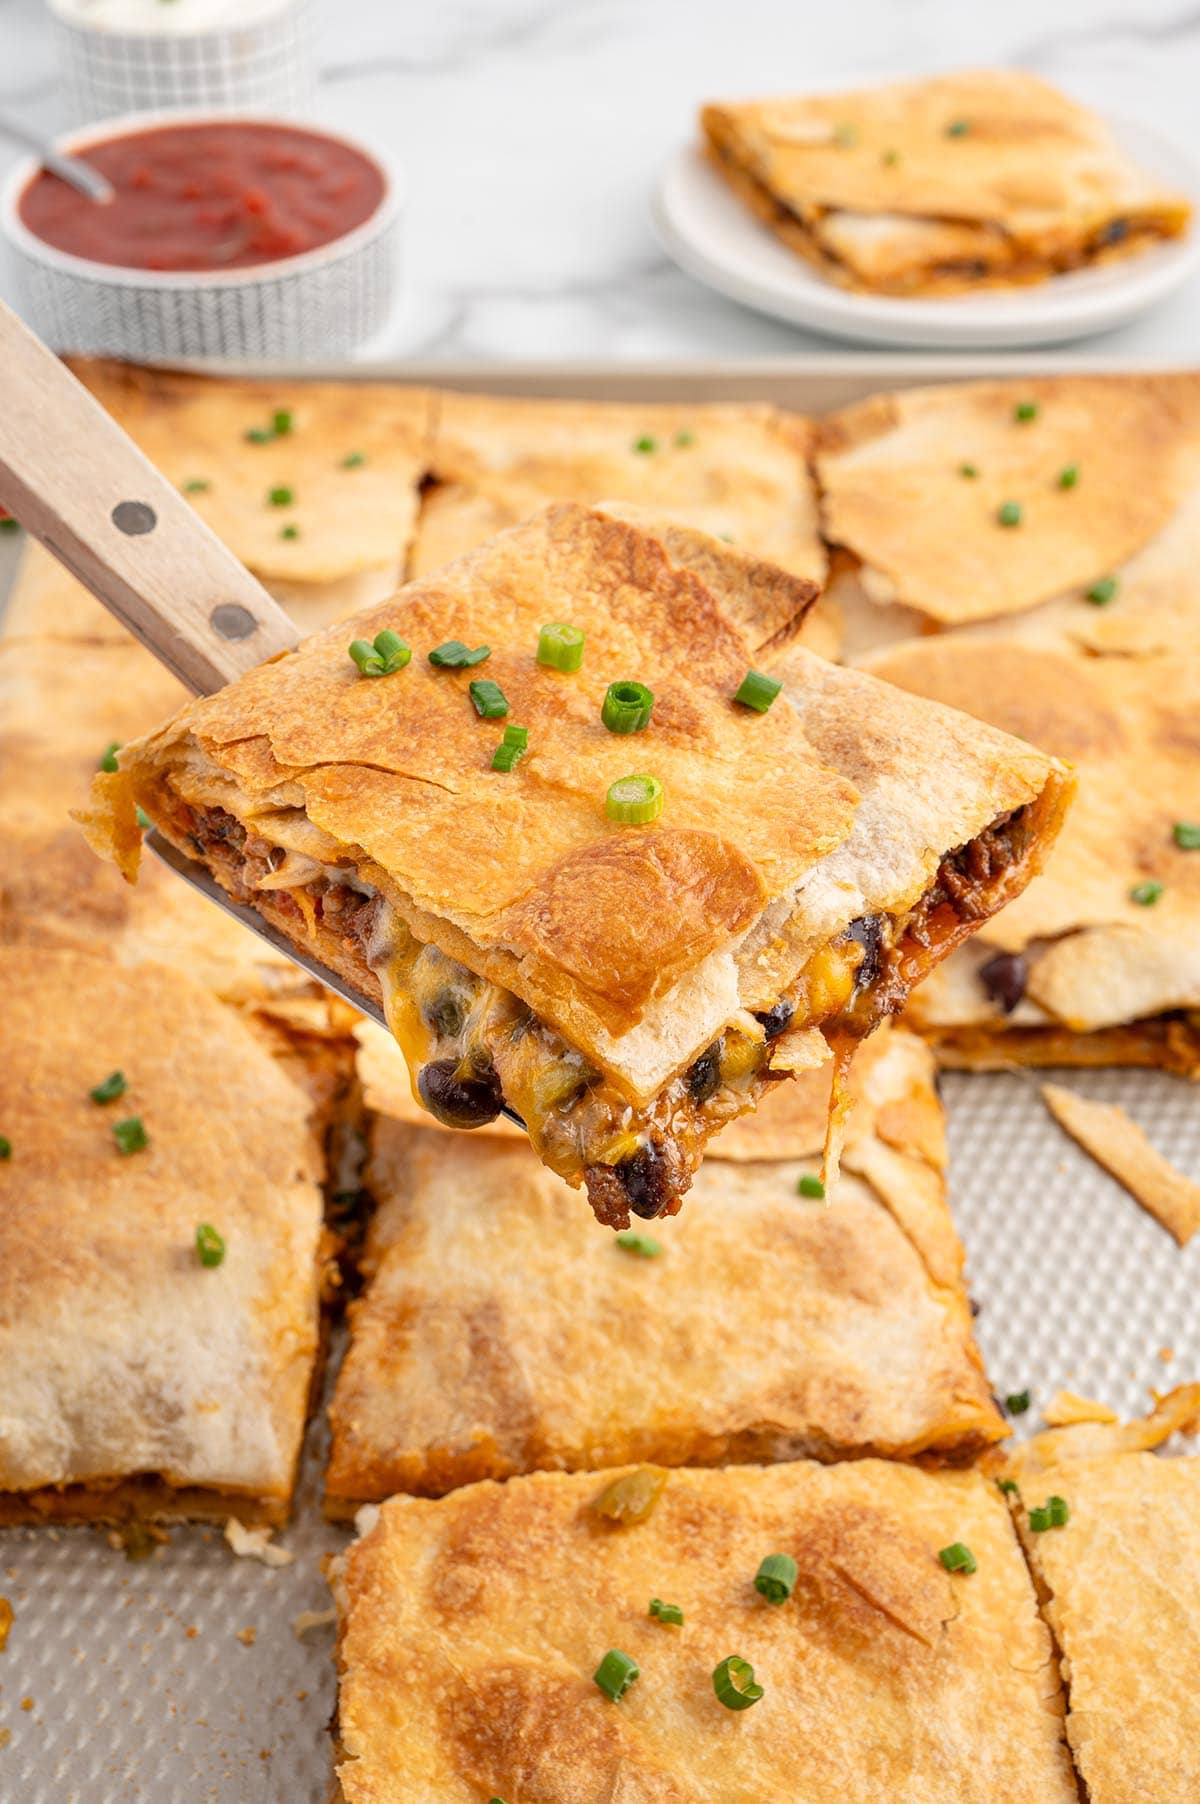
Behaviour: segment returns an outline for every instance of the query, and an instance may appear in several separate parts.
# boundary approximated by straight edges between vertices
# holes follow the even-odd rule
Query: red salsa
[[[18,212],[27,229],[44,242],[67,253],[102,264],[156,271],[214,271],[243,269],[296,256],[346,235],[373,215],[384,194],[384,176],[374,161],[337,139],[286,125],[231,120],[167,125],[99,142],[80,153],[112,183],[116,197],[107,205],[90,201],[49,172],[41,171],[22,193]]]

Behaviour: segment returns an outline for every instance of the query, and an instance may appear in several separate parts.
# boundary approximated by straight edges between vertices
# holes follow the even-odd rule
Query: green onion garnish
[[[945,129],[945,135],[949,137],[961,137],[967,135],[971,129],[970,121],[963,119],[956,119],[948,124]]]
[[[1034,1532],[1044,1532],[1053,1528],[1060,1528],[1066,1525],[1069,1519],[1069,1508],[1065,1500],[1060,1496],[1052,1495],[1043,1506],[1030,1509],[1028,1516],[1030,1530]]]
[[[142,832],[149,830],[153,824],[148,814],[138,805],[135,810],[137,825]]]
[[[687,448],[695,444],[695,433],[688,429],[681,429],[675,433],[673,441],[676,447]]]
[[[1119,583],[1117,577],[1109,576],[1098,580],[1087,589],[1085,593],[1086,600],[1095,605],[1100,606],[1105,605],[1114,599],[1118,591]]]
[[[273,430],[255,427],[245,430],[244,437],[246,441],[255,444],[262,445],[272,442],[276,435]]]
[[[1017,1415],[1025,1413],[1031,1407],[1031,1391],[1027,1389],[1019,1393],[1014,1393],[1007,1396],[1005,1402],[1006,1411],[1011,1415]]]
[[[268,491],[268,500],[270,505],[276,507],[288,507],[294,504],[294,490],[290,487],[285,485],[273,487]]]
[[[1129,892],[1130,900],[1140,906],[1147,907],[1156,904],[1164,893],[1164,885],[1159,880],[1147,880],[1132,887]]]
[[[287,524],[280,530],[280,538],[287,541],[292,541],[297,540],[300,536],[300,530],[298,526],[294,524]]]
[[[1172,829],[1172,836],[1176,845],[1180,848],[1186,850],[1200,850],[1200,824],[1185,822],[1176,822]]]
[[[682,1626],[684,1622],[683,1610],[675,1604],[665,1603],[656,1597],[650,1600],[648,1615],[661,1623]]]
[[[345,455],[341,460],[340,467],[348,470],[362,467],[367,461],[364,453],[356,450]]]
[[[502,743],[497,747],[493,756],[491,768],[496,771],[510,772],[519,758],[523,756],[528,747],[528,729],[517,725],[509,725],[505,727]]]
[[[958,467],[958,472],[960,476],[966,479],[974,479],[978,477],[979,473],[978,467],[972,463],[968,462],[963,462]]]
[[[643,435],[635,440],[632,447],[635,452],[646,454],[654,453],[657,449],[657,441],[653,436]]]
[[[120,1070],[116,1070],[89,1092],[92,1100],[99,1105],[110,1103],[123,1095],[127,1086],[124,1076]]]
[[[640,682],[630,680],[613,683],[609,686],[604,699],[601,716],[604,726],[614,734],[630,734],[644,729],[649,723],[653,711],[654,697],[652,691]]]
[[[554,622],[543,626],[540,631],[537,652],[537,664],[572,673],[581,667],[584,647],[584,633],[579,629],[563,622]]]
[[[940,1550],[938,1556],[940,1562],[947,1572],[961,1572],[965,1574],[971,1574],[977,1571],[977,1563],[969,1548],[961,1542],[952,1544]]]
[[[412,655],[410,647],[391,629],[383,629],[372,642],[362,639],[355,640],[349,647],[349,655],[363,676],[376,677],[394,673],[408,665]]]
[[[825,1198],[825,1187],[821,1179],[815,1175],[805,1173],[798,1179],[796,1188],[799,1195],[808,1198],[819,1200]]]
[[[619,1700],[639,1676],[640,1670],[636,1662],[620,1650],[612,1649],[607,1652],[593,1676],[595,1684],[614,1702]]]
[[[1008,1478],[1003,1478],[998,1481],[998,1487],[1003,1495],[1019,1495],[1019,1488],[1016,1481]]]
[[[0,1161],[5,1161],[11,1159],[12,1153],[12,1144],[10,1139],[5,1136],[0,1136]]]
[[[663,789],[659,780],[651,775],[635,774],[616,780],[607,790],[605,807],[608,818],[626,824],[644,824],[654,820],[661,814],[664,803]]]
[[[1013,417],[1015,421],[1023,423],[1034,420],[1038,416],[1039,408],[1038,403],[1031,401],[1020,401],[1013,407]]]
[[[450,640],[443,643],[428,653],[428,661],[436,667],[453,669],[473,667],[485,661],[490,655],[490,646],[480,646],[471,650],[460,640]]]
[[[501,718],[508,713],[508,703],[499,685],[491,679],[475,679],[469,683],[469,695],[478,715],[484,718]]]
[[[112,773],[117,771],[119,767],[117,754],[121,748],[121,742],[113,741],[106,747],[98,763],[98,769],[103,772]]]
[[[764,1558],[760,1564],[754,1582],[755,1590],[771,1604],[781,1604],[789,1598],[795,1586],[798,1575],[797,1563],[791,1556],[784,1554],[773,1554]]]
[[[1020,503],[1013,501],[1005,501],[997,511],[997,520],[1000,525],[1007,527],[1016,527],[1021,523],[1023,510]]]
[[[206,479],[193,478],[186,481],[184,485],[184,493],[206,493],[211,487],[211,483]]]
[[[19,522],[14,518],[8,515],[0,516],[0,532],[11,533],[15,533],[20,530]]]
[[[112,1132],[119,1151],[124,1155],[129,1155],[146,1148],[149,1144],[148,1137],[141,1118],[135,1116],[112,1124]]]
[[[623,1230],[616,1235],[616,1244],[625,1251],[647,1258],[658,1257],[662,1251],[661,1243],[652,1237],[633,1230]]]
[[[782,683],[750,668],[734,696],[734,701],[761,714],[767,712],[782,689]]]
[[[272,413],[272,431],[277,436],[287,436],[292,432],[293,424],[293,416],[291,411],[286,409],[278,409]]]
[[[762,1686],[755,1682],[753,1665],[738,1656],[730,1655],[718,1665],[712,1675],[715,1693],[722,1705],[731,1710],[744,1710],[760,1700],[764,1694]]]
[[[1060,489],[1067,490],[1074,488],[1079,480],[1079,466],[1075,464],[1065,466],[1060,472],[1057,481],[1057,485]]]
[[[207,1268],[215,1268],[223,1262],[226,1250],[224,1240],[214,1227],[207,1223],[197,1224],[195,1232],[195,1246],[200,1263]]]

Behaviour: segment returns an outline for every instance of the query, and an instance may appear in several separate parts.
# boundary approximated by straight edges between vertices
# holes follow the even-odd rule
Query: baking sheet
[[[131,1562],[102,1529],[0,1530],[0,1591],[16,1616],[0,1666],[0,1802],[12,1804],[327,1804],[330,1778],[328,1724],[334,1704],[331,1625],[296,1638],[294,1617],[329,1605],[319,1562],[348,1538],[319,1518],[325,1432],[323,1410],[309,1433],[295,1522],[276,1539],[297,1557],[278,1570],[232,1554],[217,1529],[176,1529],[150,1559]],[[1014,1427],[1019,1435],[1039,1426],[1039,1405],[1061,1386],[1101,1398],[1126,1415],[1142,1412],[1152,1391],[1200,1377],[1200,1235],[1184,1251],[1052,1123],[1040,1100],[1039,1083],[1051,1076],[1091,1097],[1123,1103],[1179,1168],[1200,1179],[1200,1100],[1194,1087],[1163,1073],[1107,1072],[948,1074],[941,1080],[951,1147],[951,1202],[967,1248],[978,1338],[999,1395],[1031,1388],[1035,1405]],[[766,399],[817,411],[884,387],[990,371],[987,363],[868,358],[719,370],[625,371],[455,369],[388,370],[387,375],[481,389],[631,398]]]

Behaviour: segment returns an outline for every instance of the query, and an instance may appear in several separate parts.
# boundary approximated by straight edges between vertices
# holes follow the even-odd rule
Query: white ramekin
[[[179,108],[281,115],[302,114],[311,109],[314,81],[312,0],[245,0],[236,22],[179,29],[185,14],[164,6],[163,30],[109,29],[81,18],[66,0],[49,0],[62,72],[74,119],[81,124],[121,114]]]
[[[384,194],[374,213],[352,232],[326,245],[287,259],[229,272],[155,272],[96,263],[53,248],[31,233],[19,217],[19,198],[40,165],[26,158],[12,171],[0,194],[0,229],[10,249],[18,308],[35,331],[56,350],[151,361],[200,358],[312,360],[353,355],[384,330],[392,314],[398,286],[401,201],[396,173],[377,152],[315,124],[311,131],[346,144],[375,163],[384,178]],[[58,148],[85,155],[91,144],[156,126],[215,121],[213,112],[168,112],[124,117],[68,134],[58,141]],[[254,115],[250,123],[296,123]]]

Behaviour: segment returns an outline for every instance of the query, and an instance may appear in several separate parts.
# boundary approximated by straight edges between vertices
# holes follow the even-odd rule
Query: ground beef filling
[[[766,1087],[781,1078],[769,1070],[772,1042],[788,1029],[803,1003],[803,1020],[842,1040],[863,1038],[886,1016],[897,1013],[936,959],[997,907],[1002,880],[1025,857],[1033,829],[1031,809],[1021,809],[996,821],[971,842],[945,855],[928,890],[905,916],[867,915],[852,922],[832,947],[853,970],[851,991],[825,1016],[815,1011],[806,977],[759,1017],[762,1040],[728,1029],[644,1108],[635,1108],[513,996],[497,1011],[495,988],[429,946],[416,957],[437,963],[440,975],[422,980],[420,1014],[434,1053],[416,1074],[421,1100],[436,1118],[458,1129],[488,1124],[508,1104],[522,1114],[542,1160],[568,1178],[583,1177],[594,1212],[607,1226],[627,1227],[632,1214],[647,1219],[676,1212],[713,1131],[754,1107]],[[219,808],[187,809],[186,835],[237,899],[261,905],[265,898],[254,886],[281,863],[282,851]],[[288,889],[270,891],[271,902],[305,916],[348,948],[367,994],[378,986],[367,957],[382,901],[350,884],[327,879],[301,886],[303,906]]]

